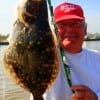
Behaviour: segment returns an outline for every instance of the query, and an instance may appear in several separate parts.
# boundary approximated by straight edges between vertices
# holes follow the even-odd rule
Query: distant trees
[[[5,35],[0,34],[0,41],[6,41],[7,37],[8,39],[9,34]]]
[[[85,39],[100,39],[100,33],[88,33],[85,37]]]

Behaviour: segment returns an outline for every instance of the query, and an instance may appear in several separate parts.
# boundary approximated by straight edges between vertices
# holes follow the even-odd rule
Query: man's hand
[[[87,86],[81,85],[74,85],[73,84],[72,89],[75,93],[72,94],[71,99],[72,100],[98,100],[98,98],[96,94],[89,88]]]

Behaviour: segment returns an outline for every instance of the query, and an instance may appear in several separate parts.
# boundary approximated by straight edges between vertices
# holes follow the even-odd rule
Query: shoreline
[[[2,42],[4,41],[0,41],[0,45],[8,45],[10,43],[6,41]],[[100,41],[100,39],[84,39],[84,41]]]
[[[100,39],[84,39],[84,41],[100,41]]]
[[[8,45],[10,43],[8,42],[4,42],[0,41],[0,45]]]

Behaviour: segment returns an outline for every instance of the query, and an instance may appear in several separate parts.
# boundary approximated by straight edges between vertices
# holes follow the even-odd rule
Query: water
[[[2,67],[2,62],[1,64],[2,60],[2,56],[4,52],[4,48],[5,50],[6,46],[0,46],[0,100],[29,100],[29,98],[30,94],[29,96],[30,93],[25,90],[24,90],[9,79],[4,73]],[[100,41],[87,41],[89,42],[84,42],[84,47],[87,48],[91,49],[98,50],[100,51]]]
[[[17,85],[7,77],[3,71],[2,66],[2,56],[4,52],[4,48],[5,50],[6,46],[1,46],[0,44],[0,100],[29,100],[29,96],[31,96],[28,94],[31,94]]]
[[[87,48],[100,51],[100,41],[88,41],[83,43],[85,44],[83,45],[86,49]]]

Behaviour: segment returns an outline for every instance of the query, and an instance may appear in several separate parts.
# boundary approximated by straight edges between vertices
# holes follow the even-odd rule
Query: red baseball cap
[[[72,19],[79,19],[84,20],[85,19],[83,9],[81,8],[82,7],[76,4],[65,2],[57,6],[54,10],[54,22],[58,22],[63,20]]]

